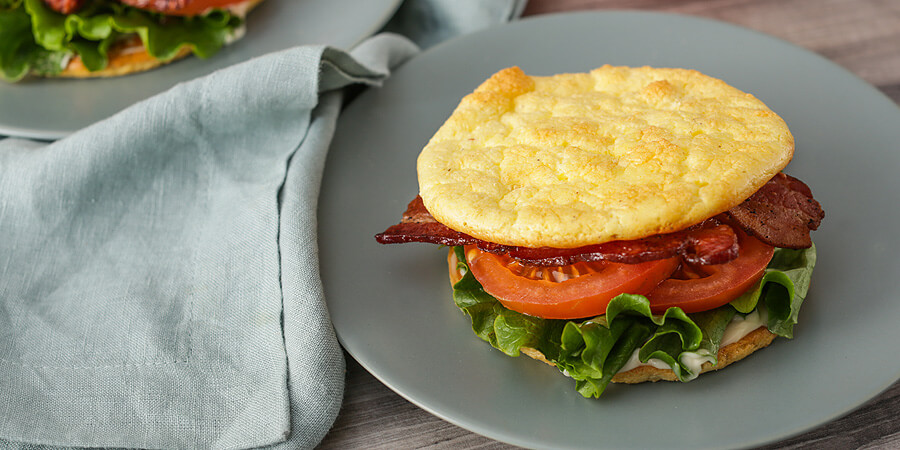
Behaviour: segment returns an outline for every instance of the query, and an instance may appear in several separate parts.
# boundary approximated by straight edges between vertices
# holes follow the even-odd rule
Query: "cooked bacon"
[[[75,12],[83,6],[86,2],[86,0],[44,0],[44,2],[48,7],[57,12],[63,14],[71,14]]]
[[[480,240],[466,234],[455,231],[436,221],[424,206],[421,197],[417,196],[408,206],[401,223],[391,226],[384,232],[376,235],[376,240],[381,244],[420,242],[444,245],[477,245],[480,250],[499,254],[508,253],[513,258],[525,264],[542,266],[565,265],[581,261],[607,261],[631,264],[679,256],[693,264],[720,264],[734,259],[738,252],[738,240],[733,229],[716,219],[710,219],[683,231],[628,241],[616,241],[570,249],[562,249],[545,247],[535,248],[502,245]]]
[[[466,234],[455,231],[438,222],[434,218],[426,209],[420,196],[416,196],[408,205],[400,223],[392,226],[375,236],[378,243],[387,244],[419,242],[450,246],[474,244],[481,241]]]
[[[637,240],[616,241],[570,249],[509,246],[487,242],[451,229],[436,221],[427,210],[420,196],[409,203],[401,221],[376,236],[376,240],[381,244],[421,242],[452,246],[457,245],[476,245],[483,251],[495,253],[508,253],[513,258],[525,264],[542,266],[565,265],[581,261],[607,261],[632,264],[679,256],[689,263],[702,265],[726,263],[738,256],[738,238],[732,226],[737,226],[769,245],[787,248],[805,248],[811,246],[810,231],[816,229],[825,214],[807,186],[795,178],[779,173],[756,193],[741,204],[725,213],[678,232],[657,235]]]
[[[809,187],[801,181],[783,173],[779,173],[760,189],[745,201],[727,212],[727,216],[753,236],[770,245],[786,248],[807,248],[812,245],[810,231],[817,229],[824,217],[824,212],[819,203],[815,200]]]
[[[737,257],[739,248],[737,235],[729,225],[721,223],[716,219],[711,219],[699,225],[680,232],[661,234],[638,240],[616,241],[570,249],[512,247],[507,251],[512,258],[529,265],[548,266],[566,265],[581,261],[606,261],[631,264],[680,256],[689,263],[703,265],[725,263]]]

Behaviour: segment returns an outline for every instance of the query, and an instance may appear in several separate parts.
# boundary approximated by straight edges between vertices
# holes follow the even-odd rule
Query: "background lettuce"
[[[670,308],[662,315],[652,315],[647,297],[623,293],[611,301],[604,316],[583,320],[565,320],[543,319],[511,311],[486,292],[468,270],[462,247],[455,247],[460,268],[465,269],[465,275],[454,286],[454,302],[470,317],[475,334],[509,356],[519,356],[522,347],[530,347],[538,350],[561,371],[575,380],[577,389],[584,397],[599,397],[615,374],[624,366],[637,349],[642,363],[654,358],[665,362],[682,381],[688,381],[696,376],[681,360],[685,351],[709,354],[714,363],[725,328],[736,314],[747,314],[759,307],[761,298],[769,311],[768,329],[777,335],[790,338],[802,302],[806,295],[815,261],[815,248],[800,250],[777,249],[764,277],[755,288],[731,304],[707,312],[687,314],[679,308]]]
[[[14,81],[19,79],[26,75],[31,65],[36,61],[46,57],[41,53],[48,53],[36,44],[32,35],[30,18],[21,6],[21,1],[15,2],[4,0],[0,2],[0,76],[7,80]]]
[[[0,76],[9,81],[19,80],[30,72],[42,75],[52,75],[61,72],[63,62],[76,53],[80,55],[85,66],[92,71],[103,69],[108,63],[108,50],[113,43],[124,35],[138,34],[151,56],[164,61],[172,59],[183,45],[189,47],[195,55],[205,59],[217,52],[243,20],[223,10],[215,10],[203,16],[193,17],[166,16],[130,7],[111,0],[93,0],[77,13],[65,15],[54,12],[40,0],[0,0]]]

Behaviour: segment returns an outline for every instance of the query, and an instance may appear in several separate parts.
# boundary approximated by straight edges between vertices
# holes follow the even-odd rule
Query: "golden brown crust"
[[[66,78],[98,78],[113,77],[146,71],[185,58],[191,54],[191,49],[186,46],[181,47],[173,58],[165,61],[156,59],[147,52],[138,36],[135,35],[113,45],[108,52],[109,62],[106,68],[96,71],[89,71],[84,65],[80,57],[76,55],[70,60],[65,69],[53,77]],[[234,13],[242,16],[264,0],[248,0],[233,7]]]

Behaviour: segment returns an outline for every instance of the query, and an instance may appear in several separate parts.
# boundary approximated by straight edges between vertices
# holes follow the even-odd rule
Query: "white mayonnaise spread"
[[[247,25],[243,24],[236,28],[227,36],[226,35],[225,45],[228,45],[244,37],[246,33],[246,26]]]
[[[738,341],[745,336],[758,328],[767,324],[767,311],[761,303],[758,308],[746,316],[735,315],[731,322],[724,332],[720,346],[723,347]]]
[[[67,68],[73,57],[73,53],[67,53],[60,61],[60,66],[61,70],[65,70]]]
[[[761,306],[746,316],[736,315],[726,328],[720,346],[722,348],[738,341],[753,331],[767,323],[767,314],[765,308]],[[682,364],[689,368],[692,373],[688,380],[695,378],[699,375],[703,362],[713,362],[715,356],[705,349],[700,349],[696,352],[685,352],[680,356]],[[661,360],[654,358],[649,359],[646,363],[642,363],[638,356],[640,349],[636,349],[624,366],[617,373],[622,373],[643,365],[648,365],[660,369],[671,369],[668,365]]]
[[[715,359],[715,355],[712,355],[708,350],[700,349],[696,352],[685,352],[681,354],[680,359],[682,364],[689,369],[690,373],[689,375],[684,377],[687,382],[699,376],[703,363],[708,362],[712,363]]]
[[[692,375],[686,379],[690,380],[699,375],[703,363],[713,361],[713,355],[708,351],[704,349],[700,349],[696,352],[685,352],[680,356],[682,364],[686,366],[690,370]],[[658,369],[670,369],[669,365],[661,360],[654,358],[649,359],[646,363],[642,363],[639,358],[639,349],[636,349],[629,360],[618,373],[625,372],[644,365],[648,365]]]
[[[642,363],[639,358],[639,352],[640,348],[637,348],[632,354],[630,358],[626,363],[619,371],[619,373],[625,372],[633,369],[643,365],[649,365],[659,369],[669,369],[669,365],[660,360],[655,358],[649,359],[646,363]]]

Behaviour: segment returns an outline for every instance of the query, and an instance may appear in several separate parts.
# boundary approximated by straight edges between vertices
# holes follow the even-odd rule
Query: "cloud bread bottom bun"
[[[717,356],[717,365],[705,361],[701,367],[700,374],[715,370],[719,370],[748,356],[758,350],[770,345],[776,336],[764,326],[760,326],[737,341],[719,349]],[[679,381],[672,369],[661,369],[648,364],[639,366],[626,371],[620,372],[613,377],[611,382],[615,383],[634,384],[645,382],[666,381]],[[552,362],[548,360],[537,349],[522,347],[521,352],[532,358],[554,366]]]
[[[156,59],[148,53],[141,40],[137,35],[132,35],[112,45],[108,52],[108,63],[105,68],[95,71],[91,71],[86,68],[78,55],[73,56],[64,69],[53,77],[66,78],[107,78],[147,71],[179,60],[191,55],[192,51],[189,46],[183,46],[172,59],[164,60]],[[249,0],[226,7],[231,13],[242,18],[263,0]],[[238,40],[241,36],[237,34],[229,43]]]
[[[697,375],[715,370],[719,370],[733,363],[743,359],[758,350],[769,346],[777,336],[770,332],[765,325],[761,325],[736,341],[723,346],[717,352],[717,365],[707,362],[703,363]],[[657,368],[649,364],[642,364],[629,370],[621,371],[610,380],[614,383],[633,384],[645,382],[668,381],[679,381],[673,370]],[[462,275],[458,267],[458,262],[451,248],[447,257],[451,287],[461,280]],[[555,367],[553,362],[549,361],[541,352],[533,348],[523,347],[519,350],[527,356]]]

